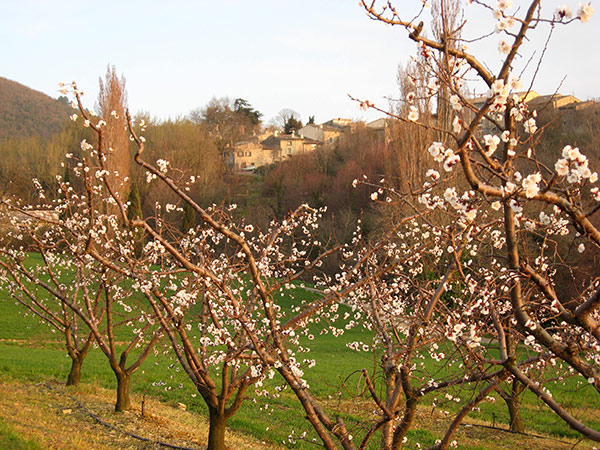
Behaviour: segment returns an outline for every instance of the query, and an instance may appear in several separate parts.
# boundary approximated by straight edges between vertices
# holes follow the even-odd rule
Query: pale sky
[[[204,105],[213,97],[244,98],[263,114],[266,122],[284,108],[291,108],[300,113],[304,121],[314,114],[318,123],[337,117],[371,120],[381,115],[362,111],[347,95],[369,100],[385,108],[388,103],[386,96],[397,97],[396,73],[398,64],[405,64],[416,49],[402,28],[385,26],[368,19],[356,0],[216,0],[109,0],[105,1],[67,0],[0,0],[2,11],[0,18],[0,75],[55,97],[59,96],[57,82],[76,80],[85,94],[86,106],[93,107],[98,91],[98,77],[104,74],[108,62],[126,77],[130,108],[133,112],[146,111],[158,118],[185,116],[193,109]],[[596,14],[589,22],[557,27],[534,88],[539,93],[553,93],[566,75],[559,92],[583,99],[600,96],[600,62],[597,47],[600,42],[600,20]],[[467,35],[492,32],[495,24],[490,12],[473,5],[466,8],[466,17],[471,19]],[[496,47],[502,36],[492,35],[488,44],[474,43],[471,50],[484,52],[488,66],[495,70],[500,62]],[[568,3],[575,12],[579,2],[543,1],[545,10],[552,12],[557,5]],[[543,27],[533,41],[539,54],[549,27]],[[396,0],[398,11],[419,0]],[[532,47],[521,58],[521,64],[530,59]],[[528,67],[530,75],[535,68],[535,59]],[[515,0],[515,9],[526,2]]]

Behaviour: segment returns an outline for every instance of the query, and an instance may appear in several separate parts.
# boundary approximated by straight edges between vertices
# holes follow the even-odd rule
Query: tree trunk
[[[414,421],[416,414],[417,407],[418,401],[415,396],[407,396],[406,401],[404,414],[400,423],[396,428],[393,438],[392,447],[393,450],[398,450],[402,448],[403,440]]]
[[[76,386],[80,383],[81,375],[81,369],[84,357],[79,355],[75,357],[71,357],[72,363],[70,371],[67,378],[66,385],[69,386]]]
[[[517,432],[521,433],[525,431],[524,423],[520,413],[520,397],[526,386],[515,378],[512,382],[508,391],[500,389],[497,389],[497,391],[505,402],[508,409],[510,422],[509,423],[509,430],[513,432]]]
[[[129,390],[130,382],[130,374],[123,372],[119,373],[116,373],[117,383],[117,400],[115,406],[115,412],[120,412],[125,411],[131,409],[131,403]]]
[[[209,407],[209,430],[208,445],[207,450],[227,450],[225,443],[225,439],[226,421],[228,420],[215,409]]]
[[[382,426],[381,446],[380,447],[381,450],[391,450],[393,441],[393,422],[389,421]]]
[[[508,408],[510,419],[510,431],[515,432],[523,433],[525,430],[524,424],[520,414],[520,404],[518,395],[513,394],[504,398]]]
[[[389,361],[384,361],[384,375],[386,386],[386,396],[385,401],[389,409],[398,379],[396,375],[396,364]],[[381,433],[381,439],[380,450],[391,450],[393,443],[394,421],[390,420],[382,426]]]

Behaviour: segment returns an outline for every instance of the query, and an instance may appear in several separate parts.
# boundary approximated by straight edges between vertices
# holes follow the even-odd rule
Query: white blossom
[[[444,149],[445,151],[443,144],[440,142],[433,142],[433,143],[428,149],[428,151],[432,157],[433,157],[436,162],[440,162],[444,160]]]
[[[433,169],[429,169],[426,174],[427,177],[431,177],[432,179],[437,180],[440,178],[440,173]]]
[[[505,40],[501,40],[498,45],[498,50],[500,54],[504,55],[508,55],[511,49],[511,47]]]
[[[489,135],[489,134],[484,136],[484,144],[486,148],[486,153],[489,157],[490,156],[496,151],[497,147],[500,142],[500,138],[498,136],[494,135]]]
[[[163,174],[167,172],[169,164],[169,162],[163,159],[158,159],[156,162],[157,165],[161,173],[163,173]]]
[[[417,121],[419,117],[419,113],[418,109],[414,106],[411,105],[410,107],[410,111],[408,115],[408,120],[414,122],[416,122]]]
[[[449,100],[452,107],[455,111],[460,112],[462,109],[462,104],[460,103],[460,99],[458,95],[452,95]]]
[[[536,122],[534,118],[529,118],[524,124],[524,126],[526,133],[530,134],[534,134],[536,132],[537,128]]]
[[[581,21],[583,23],[587,22],[594,12],[594,10],[590,3],[580,3],[577,15],[578,17]]]
[[[528,175],[522,182],[522,186],[525,191],[526,198],[532,198],[536,196],[539,192],[539,184],[542,179],[541,173],[537,173]]]
[[[554,14],[555,19],[561,21],[563,18],[570,19],[572,18],[572,12],[569,6],[568,5],[564,5],[556,7]]]
[[[569,170],[569,164],[567,160],[563,158],[560,158],[555,164],[555,170],[558,176],[565,176],[568,174]]]

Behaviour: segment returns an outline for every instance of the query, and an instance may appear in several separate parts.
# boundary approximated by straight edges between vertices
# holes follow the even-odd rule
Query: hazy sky
[[[143,110],[159,118],[182,116],[205,104],[214,96],[243,97],[262,113],[267,121],[285,107],[299,112],[304,120],[314,114],[318,123],[336,117],[372,119],[380,115],[361,111],[346,95],[370,99],[385,107],[388,102],[384,97],[397,95],[396,74],[398,63],[404,64],[416,49],[404,30],[379,24],[368,19],[355,0],[225,0],[217,1],[195,0],[110,0],[100,1],[72,0],[1,0],[3,13],[0,17],[0,75],[57,97],[57,82],[76,80],[85,93],[86,105],[93,108],[98,88],[98,77],[104,74],[108,62],[126,77],[130,108],[135,112]],[[569,74],[559,91],[584,99],[600,96],[600,67],[597,47],[600,42],[600,21],[596,15],[587,23],[556,28],[535,88],[541,94],[555,91],[563,77]],[[495,25],[490,12],[470,5],[466,13],[471,20],[467,33],[490,33]],[[480,43],[473,43],[473,51],[485,51],[487,64],[494,69],[501,60],[495,48],[501,36],[493,35],[487,47]],[[568,3],[575,12],[579,3],[562,0],[543,2],[550,13],[559,4]],[[534,40],[538,56],[549,27],[542,28]],[[399,10],[418,1],[396,0]],[[523,66],[531,55],[529,51],[520,56]],[[534,59],[528,66],[529,74],[536,68]],[[515,0],[515,9],[526,3]]]

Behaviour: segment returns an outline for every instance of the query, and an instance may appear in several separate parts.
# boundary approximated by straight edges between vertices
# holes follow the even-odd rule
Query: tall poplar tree
[[[116,190],[116,194],[124,201],[128,198],[131,187],[130,182],[130,176],[131,158],[129,148],[129,135],[127,130],[126,113],[127,98],[124,76],[118,77],[115,66],[109,65],[104,79],[99,79],[100,92],[98,98],[98,112],[105,124],[105,133],[103,133],[103,141],[99,144],[103,146],[104,152],[107,156],[106,166],[110,173],[109,175],[110,185]]]

